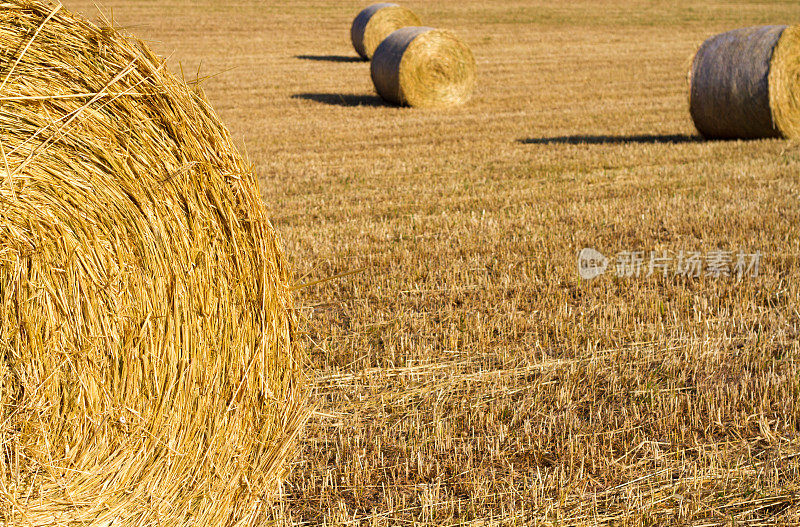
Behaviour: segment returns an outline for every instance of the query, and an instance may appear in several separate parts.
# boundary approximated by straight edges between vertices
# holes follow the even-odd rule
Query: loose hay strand
[[[378,3],[370,6],[361,11],[354,20],[351,27],[351,40],[355,50],[364,60],[370,60],[380,43],[389,35],[398,29],[409,26],[419,26],[423,23],[416,14],[408,9],[393,3]]]
[[[381,97],[392,103],[420,107],[443,107],[464,104],[471,96],[476,82],[476,65],[474,57],[468,46],[450,32],[426,27],[408,27],[397,30],[384,40],[377,49],[371,65],[371,74],[376,90]]]
[[[0,73],[7,79],[0,90],[0,137],[5,167],[0,195],[0,425],[1,524],[15,526],[128,524],[259,525],[283,474],[287,455],[306,416],[302,361],[294,336],[297,320],[280,241],[268,220],[253,171],[236,150],[228,132],[200,93],[172,75],[142,42],[106,27],[102,28],[42,1],[9,0],[0,2]]]

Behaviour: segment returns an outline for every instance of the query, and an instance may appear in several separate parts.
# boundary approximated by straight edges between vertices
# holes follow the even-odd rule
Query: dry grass
[[[453,110],[423,111],[385,107],[373,93],[367,64],[354,62],[347,31],[360,2],[215,3],[208,1],[161,4],[108,1],[120,23],[134,26],[191,71],[224,72],[203,83],[208,95],[256,163],[267,205],[303,283],[362,268],[361,273],[304,289],[302,295],[319,404],[275,514],[308,524],[353,525],[615,524],[620,525],[786,525],[800,522],[796,491],[800,485],[798,299],[800,220],[800,157],[794,144],[784,141],[704,142],[697,139],[688,113],[685,73],[696,48],[707,36],[737,27],[798,20],[800,9],[795,2],[674,3],[618,0],[564,2],[467,0],[405,3],[425,20],[458,31],[476,55],[482,80],[471,103]],[[576,273],[576,253],[587,245],[611,255],[621,250],[760,250],[766,255],[757,279],[617,279],[613,275],[582,283]],[[70,2],[89,11],[91,2]]]

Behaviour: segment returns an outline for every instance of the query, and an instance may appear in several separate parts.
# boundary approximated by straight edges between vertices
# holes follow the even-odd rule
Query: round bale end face
[[[774,124],[784,137],[792,139],[800,139],[800,26],[791,26],[784,30],[773,52],[769,76],[769,98]]]
[[[66,10],[41,1],[11,0],[0,7],[0,43],[17,55],[5,63],[0,88],[0,303],[0,396],[3,426],[0,435],[6,453],[0,457],[7,499],[0,507],[0,518],[9,526],[132,524],[252,525],[259,522],[284,472],[285,460],[306,413],[301,360],[294,336],[297,321],[289,285],[290,277],[277,235],[268,220],[253,171],[236,150],[227,131],[203,97],[173,76],[142,42],[69,14]]]

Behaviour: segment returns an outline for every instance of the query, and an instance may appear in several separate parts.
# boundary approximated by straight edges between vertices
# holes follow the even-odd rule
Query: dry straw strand
[[[408,9],[393,3],[378,3],[370,6],[361,11],[355,18],[351,27],[351,41],[358,54],[365,60],[370,60],[379,44],[389,35],[398,29],[409,26],[420,26],[422,22],[415,13]]]
[[[238,153],[228,133],[200,92],[173,76],[145,44],[110,27],[100,27],[47,2],[31,0],[0,1],[0,77],[0,144],[4,161],[0,178],[0,445],[0,523],[11,526],[80,525],[260,525],[283,474],[294,440],[307,414],[300,352],[294,340],[297,319],[280,241],[269,222],[252,168]]]
[[[797,28],[782,26],[760,26],[734,30],[714,36],[705,41],[696,54],[691,68],[690,111],[698,131],[706,138],[732,139],[777,138],[800,138],[800,102],[797,91],[800,69],[800,48]]]
[[[371,76],[377,92],[383,98],[392,103],[417,107],[442,107],[462,104],[470,98],[474,89],[476,77],[476,63],[470,48],[450,32],[426,27],[406,27],[394,32],[382,42],[376,51],[371,66]]]

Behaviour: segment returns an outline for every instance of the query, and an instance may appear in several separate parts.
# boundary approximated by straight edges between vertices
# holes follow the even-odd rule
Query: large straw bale
[[[426,27],[407,27],[395,31],[382,42],[375,52],[371,66],[371,76],[377,92],[385,100],[397,104],[419,107],[442,107],[463,104],[472,96],[476,77],[476,65],[474,57],[468,46],[450,32]]]
[[[365,60],[371,59],[378,45],[389,35],[398,29],[409,26],[420,26],[422,23],[416,14],[408,9],[393,3],[379,3],[370,6],[361,11],[354,20],[351,27],[351,41],[358,54]]]
[[[268,220],[255,177],[201,93],[173,76],[145,44],[108,27],[100,27],[39,0],[0,1],[0,313],[0,446],[0,524],[12,526],[187,525],[261,525],[305,412],[298,350],[293,340],[296,322],[287,269],[277,237]]]
[[[704,137],[725,139],[736,138],[744,139],[777,137],[800,138],[800,27],[761,26],[734,30],[714,36],[705,41],[696,54],[691,69],[690,112],[698,130]]]

